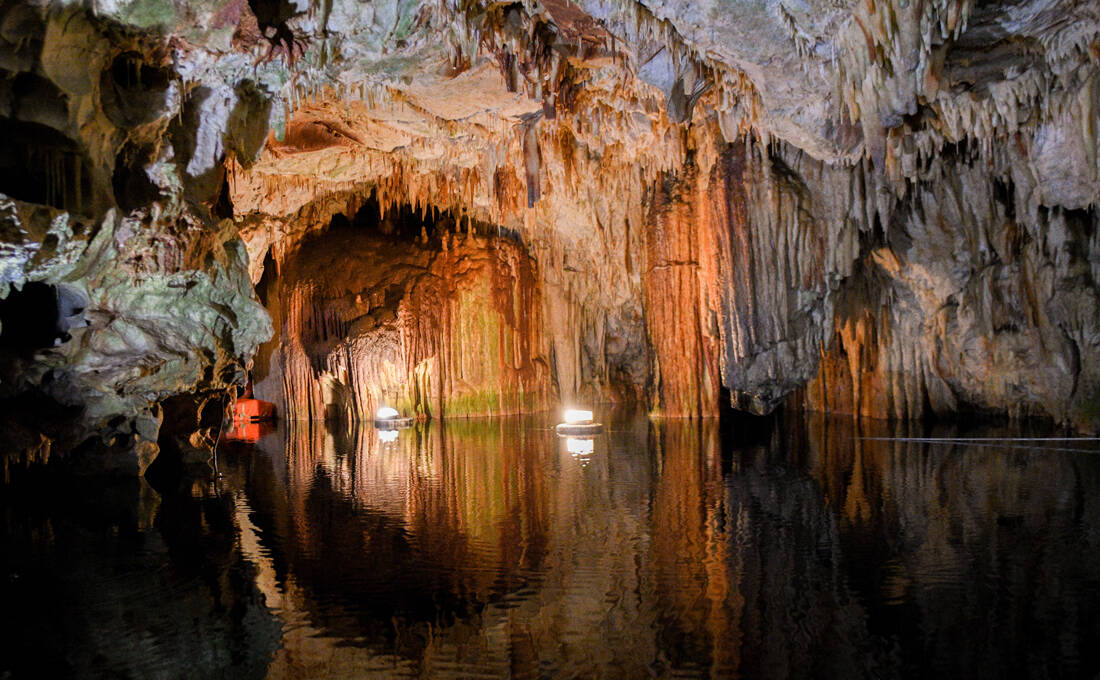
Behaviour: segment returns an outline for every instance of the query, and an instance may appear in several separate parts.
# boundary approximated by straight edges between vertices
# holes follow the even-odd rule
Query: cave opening
[[[160,198],[160,190],[149,177],[146,168],[153,156],[153,149],[128,142],[116,157],[115,169],[112,174],[112,187],[116,202],[123,211],[130,212],[149,205]]]
[[[103,110],[111,122],[122,128],[132,128],[155,120],[163,115],[172,82],[170,70],[150,64],[145,57],[135,51],[125,51],[116,56],[102,74],[100,80],[100,97]]]
[[[42,282],[28,282],[19,290],[11,290],[6,298],[0,300],[0,346],[13,351],[26,353],[41,349],[58,346],[70,340],[69,330],[85,326],[84,312],[88,304],[82,293],[76,289],[65,285],[53,285]]]
[[[212,216],[217,220],[228,219],[232,219],[235,213],[232,200],[230,182],[228,172],[222,178],[220,187],[217,196],[210,208]]]
[[[276,336],[259,351],[252,374],[257,398],[273,402],[288,419],[358,421],[370,419],[380,406],[393,406],[407,416],[480,415],[527,412],[544,409],[550,394],[550,375],[543,338],[542,301],[534,261],[513,233],[445,211],[397,207],[383,212],[373,199],[351,215],[335,215],[326,227],[302,240],[294,250],[276,259],[268,252],[256,291],[271,315]]]
[[[44,205],[84,215],[90,214],[93,204],[93,175],[88,158],[73,140],[54,129],[43,124],[0,118],[0,192],[18,200]]]

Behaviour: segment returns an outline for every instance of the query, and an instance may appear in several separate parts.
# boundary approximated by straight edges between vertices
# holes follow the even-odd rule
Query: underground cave
[[[0,678],[691,677],[1095,677],[1100,671],[1100,186],[1100,7],[1075,0],[521,0],[313,0],[52,2],[0,3],[0,601],[4,606]]]

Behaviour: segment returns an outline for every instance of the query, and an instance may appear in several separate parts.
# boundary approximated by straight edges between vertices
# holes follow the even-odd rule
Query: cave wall
[[[652,356],[651,381],[649,385],[650,409],[655,415],[690,416],[716,413],[720,395],[720,366],[717,292],[726,288],[720,285],[722,273],[718,269],[716,224],[727,225],[722,205],[715,206],[709,195],[699,189],[692,176],[680,180],[670,177],[656,187],[646,233],[646,268],[643,280],[647,336]]]
[[[926,3],[923,16],[882,2],[824,14],[760,11],[751,25],[773,38],[733,47],[686,29],[703,23],[706,10],[583,2],[580,14],[551,2],[541,11],[497,7],[469,20],[494,58],[454,62],[454,75],[424,74],[409,87],[325,93],[303,89],[282,142],[273,138],[259,163],[234,178],[254,271],[259,255],[359,206],[366,196],[452,211],[514,231],[535,259],[543,284],[551,368],[561,401],[639,400],[665,416],[714,415],[724,389],[735,407],[763,414],[784,406],[902,418],[970,411],[1044,416],[1085,427],[1094,396],[1093,280],[1079,275],[1091,266],[1096,194],[1094,17],[1055,2],[1048,10],[1075,16],[1092,29],[1027,18],[1023,7],[1007,10],[1016,25],[998,25],[990,8]],[[1015,274],[1014,245],[989,252],[984,244],[1025,231],[1029,243],[1039,244],[1064,212],[1073,226],[1062,256],[1042,245],[1032,254],[1032,271]],[[1025,326],[1004,319],[1004,303],[1026,295],[1033,309]],[[615,78],[617,56],[637,66],[638,80]],[[725,35],[746,33],[739,14],[718,22]],[[831,91],[808,76],[812,67],[837,77]],[[962,321],[938,325],[961,297]],[[1031,41],[1027,57],[1011,47],[1015,39]],[[909,64],[914,77],[895,73],[890,64]],[[272,210],[259,202],[273,193],[280,198]],[[500,111],[511,124],[499,127],[490,111]],[[591,46],[582,51],[568,45],[571,38]]]
[[[258,90],[266,69],[248,69],[243,61],[214,69],[197,54],[168,50],[163,39],[130,26],[115,25],[80,8],[7,3],[0,10],[0,138],[0,297],[11,299],[38,285],[65,292],[73,318],[58,318],[46,337],[31,344],[7,340],[34,334],[28,314],[5,315],[0,333],[0,394],[10,462],[56,462],[79,472],[133,474],[143,472],[157,454],[164,400],[180,394],[219,394],[239,380],[244,362],[270,333],[270,324],[252,289],[246,251],[234,225],[209,209],[223,180],[225,155],[239,153],[242,162],[250,163],[263,139],[270,100]]]
[[[653,412],[675,415],[715,412],[719,390],[717,372],[735,407],[765,414],[784,404],[800,409],[883,418],[913,419],[966,412],[1045,418],[1087,429],[1095,421],[1098,359],[1097,216],[1095,210],[1042,205],[1039,183],[1019,148],[1000,151],[994,159],[964,143],[926,163],[915,180],[894,183],[869,164],[848,169],[831,167],[785,145],[725,145],[707,175],[692,166],[655,187],[647,226],[646,319],[654,369],[650,392]]]
[[[286,419],[370,420],[381,405],[394,406],[406,414],[427,417],[480,416],[539,411],[549,407],[554,392],[542,316],[541,290],[534,262],[521,246],[508,238],[446,231],[415,237],[382,233],[344,222],[267,265],[273,269],[260,284],[276,327],[276,337],[258,354],[254,377],[257,396],[277,403]]]
[[[211,405],[236,384],[271,328],[254,292],[270,255],[281,275],[307,240],[374,200],[383,216],[396,206],[452,216],[452,236],[490,225],[509,241],[469,275],[516,285],[457,283],[435,317],[419,307],[413,285],[391,334],[374,336],[393,369],[340,363],[332,337],[309,341],[283,365],[260,353],[261,394],[292,393],[271,376],[302,381],[297,412],[363,412],[394,385],[407,406],[429,412],[505,412],[561,402],[640,401],[662,416],[713,416],[725,390],[736,407],[764,414],[782,406],[897,418],[976,412],[1045,417],[1089,431],[1098,428],[1097,209],[1100,199],[1100,15],[1094,3],[1048,0],[996,3],[870,0],[846,8],[829,2],[741,4],[584,0],[578,3],[336,2],[318,5],[140,1],[96,8],[10,3],[0,6],[0,298],[34,283],[65,289],[83,301],[86,325],[58,330],[57,344],[4,352],[0,398],[11,404],[55,403],[69,425],[9,417],[15,448],[36,459],[77,449],[97,467],[142,471],[168,435],[196,450],[213,440]],[[331,322],[345,334],[355,303],[308,322],[317,300],[304,288],[268,306],[287,348],[286,323],[302,338]],[[347,388],[358,370],[388,376],[373,388]],[[458,281],[465,265],[455,262],[432,276]],[[161,426],[168,413],[188,424],[175,434]],[[407,321],[432,317],[426,330]]]
[[[968,411],[1045,417],[1086,427],[1096,418],[1098,338],[1097,212],[1027,204],[1036,187],[1026,174],[1010,170],[1023,164],[1019,160],[993,171],[963,148],[956,158],[935,163],[900,198],[885,218],[884,228],[866,248],[858,271],[837,302],[836,339],[823,354],[822,368],[798,398],[807,408],[882,417],[914,418]]]
[[[839,185],[848,194],[850,175],[801,157],[788,162],[762,145],[749,142],[718,146],[707,168],[694,161],[683,174],[670,174],[654,189],[653,208],[646,227],[648,264],[645,280],[647,329],[654,365],[651,389],[653,411],[672,416],[714,415],[719,410],[722,388],[727,389],[733,406],[756,413],[770,413],[816,374],[820,349],[831,341],[836,295],[855,268],[860,249],[860,229],[850,213],[862,207],[835,193]]]
[[[536,262],[544,302],[540,333],[549,347],[550,368],[560,401],[641,400],[655,414],[677,417],[716,414],[724,387],[736,408],[767,414],[780,406],[888,418],[911,418],[969,412],[1040,416],[1088,429],[1096,393],[1095,211],[1044,205],[1043,183],[1020,148],[990,152],[966,141],[922,162],[915,179],[892,179],[869,161],[852,166],[827,164],[783,143],[751,138],[730,145],[709,133],[687,141],[693,150],[681,168],[642,181],[641,214],[624,211],[593,234],[573,235],[568,215],[553,214],[555,232],[537,215],[514,231]],[[329,213],[333,207],[311,203],[280,224],[245,236],[262,240]],[[406,175],[392,192],[407,189],[426,204],[432,197]],[[551,194],[584,190],[580,179],[549,186]],[[541,211],[562,207],[544,196]],[[357,206],[363,199],[347,198],[336,206]]]

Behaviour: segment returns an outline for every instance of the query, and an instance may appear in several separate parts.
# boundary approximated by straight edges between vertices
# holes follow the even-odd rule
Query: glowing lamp
[[[588,456],[594,454],[594,440],[581,438],[568,437],[566,441],[567,451],[574,456]]]
[[[396,441],[399,434],[397,430],[379,430],[378,435],[381,442],[386,443],[391,443]]]
[[[380,430],[395,431],[396,437],[396,430],[411,426],[413,419],[410,417],[401,417],[399,413],[395,408],[389,407],[380,407],[376,412],[374,420],[374,426]]]
[[[571,424],[578,424],[591,422],[593,419],[593,413],[591,410],[571,409],[567,409],[564,413],[565,422]]]
[[[565,409],[564,414],[564,422],[555,426],[556,433],[561,436],[591,436],[600,433],[603,428],[602,424],[593,421],[593,411],[582,409]]]

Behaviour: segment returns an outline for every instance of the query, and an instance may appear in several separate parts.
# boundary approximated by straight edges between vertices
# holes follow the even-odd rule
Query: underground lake
[[[585,446],[556,435],[549,416],[433,422],[401,430],[395,439],[372,427],[271,426],[256,443],[219,446],[216,476],[155,493],[135,479],[108,487],[62,486],[13,469],[3,494],[2,597],[5,612],[0,677],[197,677],[284,678],[381,677],[497,678],[596,677],[757,678],[1092,677],[1100,662],[1100,444],[1033,440],[1047,433],[995,426],[918,428],[818,417],[656,423],[639,414],[619,413]]]
[[[0,20],[0,680],[318,678],[1035,678],[1100,680],[1100,1],[1074,0],[3,0]]]

